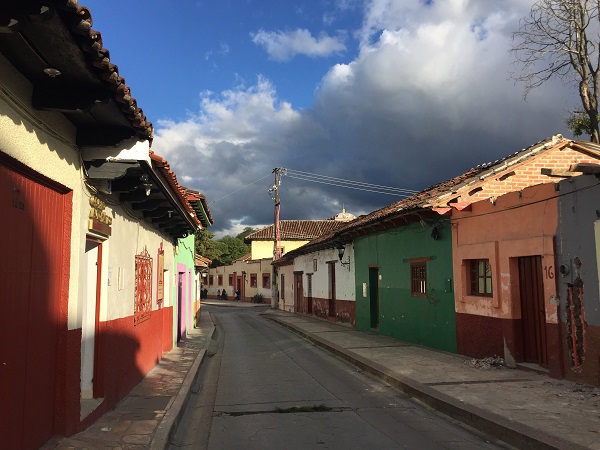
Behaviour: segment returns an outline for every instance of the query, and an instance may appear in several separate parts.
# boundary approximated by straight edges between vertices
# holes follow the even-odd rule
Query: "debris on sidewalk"
[[[492,357],[488,357],[479,359],[472,358],[474,359],[464,361],[464,364],[469,366],[473,368],[487,370],[494,368],[494,369],[498,369],[507,368],[504,359],[496,355]]]

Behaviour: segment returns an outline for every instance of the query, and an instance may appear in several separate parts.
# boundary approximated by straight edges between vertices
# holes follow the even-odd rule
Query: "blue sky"
[[[577,94],[572,87],[552,82],[532,92],[524,102],[524,87],[511,81],[510,73],[515,70],[509,49],[520,18],[527,14],[533,2],[528,0],[306,0],[302,2],[263,0],[150,0],[143,2],[107,0],[80,0],[92,12],[93,28],[102,33],[103,43],[155,130],[154,151],[168,160],[182,184],[205,193],[215,221],[212,232],[236,234],[245,226],[260,226],[272,223],[273,205],[267,191],[272,182],[271,169],[278,167],[360,182],[418,190],[463,173],[475,165],[501,158],[559,132],[569,137],[563,122],[568,110],[577,106]],[[401,198],[284,177],[281,189],[282,219],[324,219],[340,212],[342,207],[358,216],[390,204]]]

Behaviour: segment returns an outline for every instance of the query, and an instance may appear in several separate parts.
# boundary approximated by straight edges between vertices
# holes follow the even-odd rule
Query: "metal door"
[[[543,273],[542,269],[541,256],[519,257],[519,272],[520,294],[521,309],[523,333],[523,353],[525,362],[537,363],[542,366],[547,366],[548,360],[546,334],[546,319],[543,288]]]

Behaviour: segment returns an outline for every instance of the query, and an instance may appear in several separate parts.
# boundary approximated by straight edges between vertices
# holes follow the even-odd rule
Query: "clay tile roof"
[[[74,42],[80,49],[87,64],[98,77],[118,106],[123,116],[134,130],[138,138],[145,140],[153,140],[153,124],[147,120],[142,109],[138,107],[137,102],[131,95],[131,90],[126,84],[125,79],[119,75],[118,67],[110,61],[110,53],[102,44],[102,36],[100,32],[92,29],[92,17],[90,11],[87,7],[79,5],[77,0],[2,0],[7,2],[0,11],[0,26],[8,27],[12,18],[22,19],[30,16],[43,15],[46,8],[55,9]],[[79,63],[72,60],[73,66]]]
[[[196,213],[197,217],[201,220],[203,226],[207,227],[213,224],[214,222],[205,196],[198,191],[187,188],[184,188],[186,192],[187,199]]]
[[[286,240],[290,241],[297,240],[311,240],[328,232],[340,228],[348,223],[332,220],[280,220],[280,228],[281,240]],[[256,240],[274,240],[274,226],[270,225],[245,237],[244,241],[249,242]]]
[[[410,212],[429,207],[433,200],[448,193],[451,193],[474,180],[482,180],[497,173],[501,170],[506,170],[513,165],[524,161],[537,155],[541,152],[559,145],[565,146],[573,142],[558,134],[498,160],[479,165],[456,177],[431,186],[413,195],[366,215],[363,215],[339,228],[317,237],[307,244],[286,254],[277,262],[282,264],[300,254],[304,254],[323,248],[331,248],[339,243],[349,241],[344,235],[349,232],[370,226],[392,216],[399,216]],[[600,150],[600,146],[595,147],[576,142],[588,151],[595,151]]]
[[[176,175],[171,169],[167,161],[152,151],[150,149],[150,156],[153,164],[174,193],[183,207],[188,213],[192,219],[192,220],[198,227],[202,228],[202,225],[187,197],[187,190],[178,183]]]

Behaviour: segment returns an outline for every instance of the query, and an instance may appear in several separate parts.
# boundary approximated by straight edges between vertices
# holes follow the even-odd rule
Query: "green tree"
[[[599,51],[600,37],[598,33],[600,2],[596,0],[538,0],[531,8],[529,16],[521,20],[519,31],[514,33],[512,51],[521,67],[521,74],[513,74],[514,80],[525,83],[525,98],[532,89],[540,86],[553,77],[576,85],[584,112],[589,122],[589,127],[579,129],[589,134],[592,142],[600,143],[598,108],[600,65]]]
[[[195,252],[213,261],[212,265],[214,268],[215,261],[218,261],[222,254],[222,250],[218,244],[218,242],[213,240],[214,238],[214,233],[206,230],[200,230],[196,232],[195,239]]]
[[[245,237],[259,230],[257,228],[249,227],[245,227],[243,231],[236,236],[236,238],[240,239],[243,241]]]

